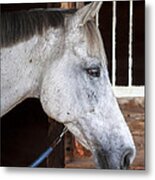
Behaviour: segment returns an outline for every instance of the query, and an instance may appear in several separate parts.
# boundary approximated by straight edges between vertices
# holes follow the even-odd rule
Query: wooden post
[[[77,5],[73,2],[62,2],[61,4],[61,8],[64,9],[74,9],[76,6]]]
[[[65,162],[66,164],[72,162],[74,159],[73,150],[74,152],[74,141],[73,143],[74,139],[74,138],[72,134],[68,131],[65,135]]]

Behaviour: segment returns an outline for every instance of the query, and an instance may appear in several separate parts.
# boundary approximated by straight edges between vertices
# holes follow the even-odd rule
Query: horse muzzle
[[[109,153],[109,152],[107,153],[103,150],[96,150],[94,154],[94,156],[97,168],[102,169],[124,169],[122,170],[128,169],[132,162],[135,156],[135,149],[129,148],[125,149],[122,153]]]

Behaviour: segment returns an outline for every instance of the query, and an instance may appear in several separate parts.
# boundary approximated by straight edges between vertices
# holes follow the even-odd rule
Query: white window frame
[[[112,86],[114,93],[116,97],[144,97],[145,93],[145,89],[143,85],[141,86],[133,86],[132,70],[133,68],[133,54],[132,50],[133,36],[133,0],[129,0],[129,38],[128,53],[129,57],[128,58],[128,85],[126,86],[120,86],[116,85],[116,60],[117,62],[116,55],[116,45],[117,47],[116,40],[116,35],[117,17],[116,11],[117,5],[117,1],[115,0],[113,2],[113,7],[112,26]]]

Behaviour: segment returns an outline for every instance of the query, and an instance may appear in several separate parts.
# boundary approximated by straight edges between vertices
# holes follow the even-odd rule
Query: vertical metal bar
[[[96,20],[95,18],[96,23],[96,27],[99,27],[99,12],[95,14],[97,15],[95,16]]]
[[[132,85],[132,80],[133,82],[132,76],[133,60],[132,44],[133,42],[133,0],[130,0],[129,4],[130,8],[129,13],[129,53],[128,51],[129,56],[128,63],[128,86],[131,87]]]
[[[112,25],[112,86],[115,86],[116,84],[116,0],[114,0],[113,3],[113,10]]]

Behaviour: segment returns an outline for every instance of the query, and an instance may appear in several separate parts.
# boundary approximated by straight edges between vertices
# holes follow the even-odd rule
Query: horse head
[[[54,61],[45,73],[42,83],[41,92],[41,103],[46,113],[51,117],[62,123],[73,133],[80,143],[92,152],[98,168],[121,169],[125,169],[133,162],[135,155],[135,146],[131,134],[122,114],[112,90],[108,74],[107,65],[107,60],[101,36],[98,28],[95,24],[94,18],[97,12],[98,13],[102,3],[96,2],[88,5],[79,10],[74,14],[66,19],[65,24],[65,36],[64,40],[65,48],[63,55]]]

